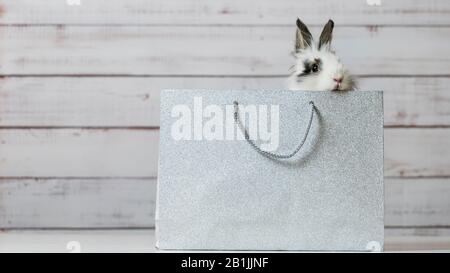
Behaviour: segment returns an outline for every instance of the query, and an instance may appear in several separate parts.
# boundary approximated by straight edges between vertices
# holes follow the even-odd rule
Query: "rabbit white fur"
[[[297,30],[294,55],[296,59],[296,63],[292,68],[292,74],[288,80],[288,88],[292,90],[325,91],[343,91],[354,90],[356,86],[355,80],[344,67],[340,60],[331,49],[330,46],[334,24],[332,20],[328,21],[323,30],[318,43],[314,42],[311,34],[304,23],[297,19]]]

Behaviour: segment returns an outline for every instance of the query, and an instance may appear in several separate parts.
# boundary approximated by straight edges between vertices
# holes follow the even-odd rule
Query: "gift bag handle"
[[[311,106],[310,116],[307,128],[305,133],[301,141],[294,151],[288,154],[279,154],[266,151],[263,150],[255,144],[255,142],[251,140],[248,133],[246,129],[242,123],[239,117],[239,105],[237,101],[234,101],[234,117],[235,121],[238,125],[243,133],[247,142],[258,152],[268,157],[278,159],[287,159],[291,158],[297,154],[300,150],[304,144],[310,131],[314,115],[315,106],[313,101],[308,102]]]

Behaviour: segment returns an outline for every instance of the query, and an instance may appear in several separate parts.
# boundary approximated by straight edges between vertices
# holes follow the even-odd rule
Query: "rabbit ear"
[[[320,36],[318,48],[320,49],[324,46],[326,46],[329,48],[331,43],[332,37],[332,33],[334,26],[334,22],[330,19],[324,27],[322,32]]]
[[[297,24],[296,38],[295,47],[295,51],[297,52],[310,46],[312,40],[312,36],[306,25],[299,19],[297,17],[296,26]]]

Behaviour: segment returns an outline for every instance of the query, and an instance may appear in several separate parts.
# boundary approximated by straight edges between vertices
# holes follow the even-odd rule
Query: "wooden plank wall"
[[[292,50],[296,16],[301,17],[316,34],[330,17],[336,22],[334,47],[352,72],[360,77],[360,89],[380,89],[385,91],[385,165],[386,219],[387,233],[447,235],[450,221],[450,3],[446,0],[399,0],[381,1],[381,6],[370,6],[364,0],[334,1],[262,0],[258,1],[144,0],[81,0],[81,5],[70,6],[63,0],[1,0],[0,5],[0,228],[104,228],[152,227],[157,169],[159,114],[159,90],[163,88],[216,88],[231,89],[282,88],[293,60],[288,53]]]

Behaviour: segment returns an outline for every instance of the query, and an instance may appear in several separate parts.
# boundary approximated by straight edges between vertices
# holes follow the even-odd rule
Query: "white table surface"
[[[71,252],[73,251],[90,252],[155,252],[155,235],[153,229],[124,229],[120,230],[110,229],[105,230],[0,230],[0,252]],[[401,237],[387,237],[385,240],[385,251],[425,251],[450,252],[450,237],[411,236]]]

